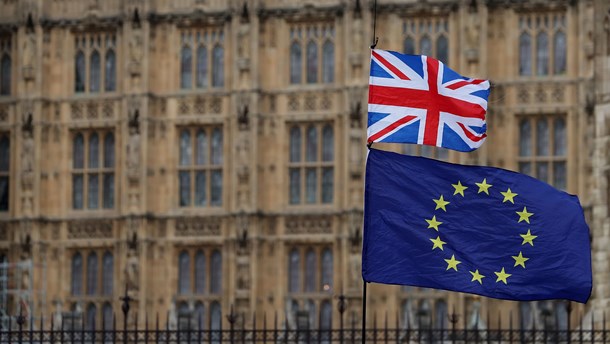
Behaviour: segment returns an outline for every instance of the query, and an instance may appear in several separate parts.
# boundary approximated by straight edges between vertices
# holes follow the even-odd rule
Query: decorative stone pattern
[[[175,233],[176,237],[186,237],[211,236],[216,236],[220,235],[221,227],[221,221],[219,218],[209,217],[197,217],[193,218],[183,218],[176,220],[176,228]]]
[[[332,218],[329,216],[323,215],[325,216],[295,216],[287,217],[285,221],[286,234],[332,234]]]
[[[70,103],[71,120],[90,120],[109,119],[113,119],[115,116],[116,101],[110,100],[99,101],[95,100],[89,101],[80,101]]]
[[[113,238],[113,225],[112,221],[108,220],[82,220],[80,221],[74,221],[69,223],[68,228],[68,239],[96,239]]]

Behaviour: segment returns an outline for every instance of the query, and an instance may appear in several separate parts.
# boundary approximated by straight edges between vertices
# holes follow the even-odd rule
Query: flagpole
[[[362,315],[362,329],[361,344],[365,344],[366,340],[366,302],[367,296],[366,298],[367,292],[367,282],[363,280],[363,291],[362,306],[363,310]]]
[[[373,34],[372,43],[370,47],[371,49],[375,49],[376,46],[378,41],[378,37],[376,37],[376,26],[377,8],[377,0],[374,0],[374,6],[373,25]]]

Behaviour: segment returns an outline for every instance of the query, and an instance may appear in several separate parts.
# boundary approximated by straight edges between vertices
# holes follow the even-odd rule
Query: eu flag
[[[578,198],[531,177],[499,168],[457,165],[424,158],[371,149],[367,158],[365,190],[364,227],[362,266],[363,279],[368,282],[417,286],[477,294],[494,298],[525,301],[551,299],[565,299],[586,303],[591,293],[592,283],[589,231]]]

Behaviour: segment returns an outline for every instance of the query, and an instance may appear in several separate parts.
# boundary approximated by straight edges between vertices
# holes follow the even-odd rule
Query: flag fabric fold
[[[371,62],[369,86],[368,119],[367,137],[369,142],[413,143],[442,147],[459,151],[471,151],[481,146],[486,139],[486,114],[490,85],[488,80],[467,78],[450,69],[440,61],[424,55],[406,55],[391,51],[373,49],[371,53]]]
[[[550,299],[565,299],[585,303],[590,296],[592,285],[591,260],[589,231],[578,198],[531,177],[507,170],[490,167],[457,165],[420,157],[414,157],[371,149],[366,164],[363,250],[362,257],[362,275],[366,282],[407,285],[464,292],[502,299],[527,301]]]

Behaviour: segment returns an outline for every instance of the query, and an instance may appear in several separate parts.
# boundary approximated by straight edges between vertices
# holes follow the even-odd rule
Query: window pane
[[[532,140],[531,136],[532,136],[531,124],[529,119],[521,119],[519,127],[520,133],[519,137],[520,141],[519,142],[519,156],[532,156]]]
[[[102,280],[102,295],[113,295],[113,283],[114,263],[113,256],[110,252],[106,252],[103,257]]]
[[[306,310],[308,314],[309,326],[308,324],[309,328],[317,328],[316,315],[316,305],[314,301],[310,299],[306,301],[305,311]]]
[[[436,302],[435,311],[435,320],[434,324],[435,324],[434,328],[441,328],[443,329],[448,328],[447,323],[448,318],[448,314],[447,303],[443,300],[439,300]]]
[[[318,160],[318,142],[317,131],[316,127],[312,125],[308,127],[307,132],[306,155],[306,160],[309,162],[314,162]]]
[[[99,205],[99,179],[98,174],[90,174],[88,180],[88,208],[91,209],[97,209]]]
[[[316,255],[314,251],[310,249],[306,252],[305,273],[305,292],[314,292],[316,289],[316,273],[317,269],[316,262]]]
[[[190,294],[191,290],[190,289],[190,258],[188,252],[182,251],[179,256],[178,279],[178,290],[179,294]]]
[[[196,186],[195,195],[195,205],[198,206],[205,206],[206,204],[207,197],[206,196],[206,172],[204,171],[197,171],[196,174],[196,178],[195,182],[196,182],[195,188]]]
[[[107,133],[104,139],[104,167],[106,168],[110,168],[114,167],[115,161],[115,146],[114,135],[111,133]]]
[[[89,303],[87,307],[86,314],[86,316],[85,329],[90,331],[94,329],[96,325],[96,315],[97,311],[96,307],[94,303]]]
[[[79,253],[75,253],[72,259],[72,269],[71,273],[72,281],[71,290],[71,294],[77,296],[82,295],[83,271],[83,266],[82,255]]]
[[[98,168],[99,166],[99,139],[97,133],[94,133],[90,136],[89,141],[89,162],[88,164],[89,168]]]
[[[196,153],[196,165],[204,165],[208,164],[208,139],[206,134],[204,130],[199,130],[197,134]]]
[[[315,168],[308,168],[306,171],[306,202],[310,204],[316,203],[317,199],[317,172]]]
[[[524,32],[520,35],[519,42],[519,75],[531,75],[531,61],[532,55],[531,38],[529,34]]]
[[[0,136],[0,172],[8,172],[9,170],[10,152],[10,142],[8,136]]]
[[[334,80],[334,44],[330,41],[326,41],[323,46],[323,59],[322,64],[323,70],[323,83],[332,83]]]
[[[566,162],[557,162],[552,166],[554,166],[553,177],[553,186],[554,186],[559,189],[564,190],[567,188],[567,177]]]
[[[561,31],[555,33],[554,40],[554,74],[563,74],[566,72],[567,60],[567,46],[566,35]]]
[[[210,305],[211,319],[211,330],[220,330],[221,328],[222,317],[221,314],[221,309],[220,304],[216,301],[215,301]],[[216,332],[212,334],[213,338],[217,340],[214,342],[219,342],[220,337],[220,333]]]
[[[223,56],[224,54],[223,47],[219,45],[216,45],[213,50],[212,71],[212,87],[222,87],[224,84],[224,60]]]
[[[90,60],[89,91],[92,92],[99,92],[100,88],[101,72],[101,61],[100,54],[94,50],[91,55]]]
[[[183,130],[181,134],[180,143],[180,165],[183,166],[187,166],[191,164],[192,149],[190,137],[190,134],[188,130]]]
[[[103,306],[102,310],[103,314],[102,313],[103,318],[102,319],[103,323],[103,327],[102,328],[107,331],[112,329],[114,328],[113,323],[113,312],[112,307],[110,303],[106,302]]]
[[[203,88],[208,86],[207,85],[208,70],[207,65],[207,49],[203,46],[199,46],[197,53],[197,60],[196,81],[197,87]]]
[[[415,54],[415,43],[413,39],[414,38],[408,37],[404,40],[404,46],[403,50],[405,54]]]
[[[181,55],[181,68],[180,66],[181,74],[181,89],[188,89],[192,87],[192,52],[190,47],[186,46],[182,48]]]
[[[83,207],[83,175],[81,174],[77,174],[73,175],[73,208],[76,209],[82,209]]]
[[[220,206],[222,203],[222,171],[218,170],[211,170],[211,200],[210,202],[212,206]]]
[[[323,128],[322,141],[322,161],[332,161],[334,158],[334,140],[333,129],[331,125],[327,125]]]
[[[332,327],[332,307],[330,302],[328,301],[323,301],[321,305],[320,314],[320,328],[323,330],[330,330]],[[330,333],[326,332],[322,334],[324,340],[328,341]]]
[[[80,169],[84,167],[84,140],[82,134],[78,133],[74,138],[73,147],[73,167],[76,169]]]
[[[0,211],[6,211],[8,210],[9,202],[9,177],[4,176],[0,176]]]
[[[566,131],[565,120],[562,118],[557,118],[554,122],[554,152],[553,152],[555,156],[566,156],[566,140],[567,142]]]
[[[548,176],[549,178],[548,171],[548,163],[546,162],[538,162],[536,165],[536,178],[547,183],[550,182]]]
[[[333,175],[334,175],[332,167],[327,167],[322,170],[323,175],[322,176],[322,203],[333,203],[333,186],[334,182]]]
[[[189,206],[191,202],[190,201],[190,172],[186,171],[180,171],[179,174],[179,198],[180,198],[179,202],[180,206]]]
[[[222,289],[222,264],[221,253],[216,250],[212,253],[211,260],[210,288],[212,294],[220,294]]]
[[[333,283],[333,256],[331,250],[327,248],[323,251],[322,256],[322,268],[321,285],[322,291],[328,292],[332,291]]]
[[[524,174],[531,175],[532,175],[532,172],[531,163],[527,162],[520,162],[519,165],[519,172]]]
[[[290,177],[290,204],[299,204],[301,196],[300,195],[301,184],[299,183],[301,182],[300,169],[298,168],[291,168],[289,173]]]
[[[543,119],[539,119],[536,123],[536,141],[537,156],[549,156],[549,131],[547,119]]]
[[[202,330],[206,328],[207,327],[206,320],[205,307],[203,303],[199,301],[195,304],[195,315],[197,324],[196,328],[200,330]]]
[[[103,205],[104,209],[112,209],[114,206],[114,173],[105,173],[103,177],[104,178],[103,183],[104,183],[103,188]]]
[[[206,292],[206,261],[205,256],[202,251],[198,251],[195,257],[195,292],[198,294],[205,294]]]
[[[96,254],[93,252],[88,255],[87,260],[87,295],[94,295],[97,293],[97,289],[98,263],[98,259]]]
[[[85,86],[85,57],[83,51],[78,51],[75,57],[75,92],[84,92]]]
[[[426,35],[422,37],[420,41],[420,52],[422,55],[431,56],[432,54],[432,44],[430,38]]]
[[[290,162],[297,162],[301,161],[301,131],[299,126],[293,126],[290,131]]]
[[[116,91],[116,59],[115,54],[113,50],[108,50],[106,54],[105,61],[105,91]]]
[[[521,329],[531,329],[533,321],[533,316],[531,307],[530,303],[526,302],[520,302],[519,304],[520,326]]]
[[[0,65],[1,65],[0,70],[0,95],[9,95],[11,90],[11,58],[6,53],[2,58]]]
[[[223,152],[222,147],[223,141],[222,132],[220,128],[215,128],[212,133],[212,142],[211,163],[214,165],[221,165],[223,156],[222,155]]]
[[[289,258],[288,269],[288,274],[289,278],[288,285],[288,292],[300,292],[300,257],[299,252],[295,249],[293,249],[290,254]]]
[[[436,53],[437,59],[441,61],[445,64],[448,64],[449,50],[448,43],[448,39],[443,35],[442,35],[438,37],[436,44],[437,44]]]
[[[314,41],[310,41],[307,45],[307,83],[316,83],[318,75],[318,58],[317,45]]]
[[[537,75],[548,75],[549,71],[549,58],[548,39],[548,35],[544,32],[540,32],[537,36],[537,40],[536,44],[537,48],[537,68],[536,66]]]
[[[302,77],[301,79],[302,57],[301,45],[297,42],[293,42],[290,49],[290,80],[291,84],[296,84],[301,83]]]

